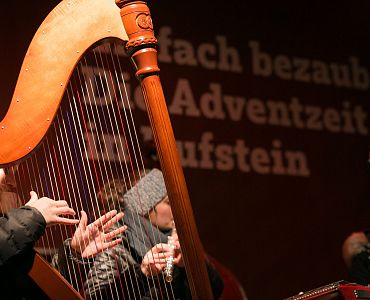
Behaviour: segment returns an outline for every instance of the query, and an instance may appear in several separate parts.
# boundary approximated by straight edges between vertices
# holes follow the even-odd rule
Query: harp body
[[[150,13],[145,1],[133,1],[105,0],[64,0],[50,13],[40,27],[30,45],[24,60],[9,109],[0,125],[0,165],[7,166],[25,160],[42,146],[43,139],[53,122],[66,90],[67,84],[76,65],[86,51],[94,44],[105,39],[118,39],[123,42],[136,67],[136,75],[140,81],[153,134],[181,245],[188,279],[193,299],[212,299],[204,257],[204,252],[197,231],[184,176],[180,162],[160,80],[158,74],[156,40],[154,36]],[[30,275],[39,283],[49,285],[45,279],[40,280],[39,266],[46,267],[38,258]]]

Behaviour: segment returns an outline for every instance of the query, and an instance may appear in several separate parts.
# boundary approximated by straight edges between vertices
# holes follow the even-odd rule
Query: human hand
[[[155,276],[157,275],[165,268],[166,264],[166,258],[168,258],[173,255],[173,249],[170,245],[162,243],[159,243],[149,250],[145,255],[142,261],[141,266],[141,270],[145,276]]]
[[[172,240],[172,244],[174,248],[173,252],[174,262],[173,260],[175,266],[181,267],[185,267],[181,251],[180,243],[176,231],[173,231],[172,235],[171,233]]]
[[[127,228],[127,226],[122,226],[110,232],[108,232],[112,225],[118,221],[122,219],[124,214],[121,212],[117,214],[117,210],[113,210],[99,218],[91,224],[87,225],[87,216],[85,212],[81,210],[81,219],[78,227],[72,238],[71,245],[72,249],[77,250],[83,258],[92,257],[106,249],[113,247],[118,244],[122,242],[122,238],[111,240],[121,233],[123,233]]]
[[[348,268],[352,265],[352,263],[353,257],[365,250],[365,246],[370,242],[364,232],[360,231],[362,232],[355,232],[351,233],[351,235],[347,237],[342,246],[342,254],[344,261]]]
[[[0,184],[2,185],[6,185],[10,187],[14,187],[15,189],[16,185],[15,172],[16,171],[18,167],[16,166],[14,166],[10,168],[0,168]]]
[[[5,182],[5,176],[6,178],[5,170],[2,168],[0,168],[0,184],[6,183]]]
[[[43,216],[46,222],[47,226],[59,224],[69,225],[78,224],[79,220],[62,217],[59,215],[74,216],[76,211],[69,207],[67,202],[64,200],[53,200],[49,198],[45,197],[38,199],[38,195],[33,190],[30,193],[31,199],[24,205],[33,207],[37,209]]]

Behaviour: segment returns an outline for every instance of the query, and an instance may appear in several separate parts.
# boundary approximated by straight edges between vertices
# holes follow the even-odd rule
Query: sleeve
[[[103,299],[107,300],[118,299],[135,299],[148,300],[153,299],[153,297],[157,291],[148,284],[149,283],[148,279],[141,271],[139,264],[136,263],[132,265],[128,265],[126,269],[120,273],[115,282],[112,281],[106,284],[101,285],[100,288],[99,293],[90,294],[87,299]]]
[[[121,281],[125,279],[119,274],[126,273],[135,263],[132,257],[123,244],[119,244],[113,248],[100,253],[96,256],[92,265],[88,273],[88,275],[84,285],[84,289],[87,299],[94,299],[101,298],[102,290],[107,291],[115,290],[117,286],[119,288],[126,285],[126,283]]]
[[[36,209],[28,206],[24,206],[19,208],[10,210],[5,217],[0,218],[0,266],[4,265],[8,260],[23,251],[25,251],[33,248],[37,240],[41,237],[45,230],[46,226],[45,220],[41,213]]]
[[[62,247],[59,248],[57,255],[53,257],[52,263],[54,267],[58,269],[59,271],[74,288],[79,291],[83,288],[88,272],[93,263],[93,259],[84,259],[75,251],[70,247],[71,238],[64,240]]]
[[[353,257],[351,266],[349,269],[349,280],[358,284],[365,285],[366,285],[370,284],[370,265],[369,252],[367,251],[363,251]]]

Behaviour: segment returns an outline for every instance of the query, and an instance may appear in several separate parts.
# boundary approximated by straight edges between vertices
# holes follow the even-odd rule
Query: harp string
[[[46,188],[46,193],[42,194],[56,200],[62,199],[68,202],[70,198],[66,196],[63,188],[62,183],[57,177],[56,171],[58,163],[51,150],[49,138],[50,137],[46,136],[42,145],[44,156],[44,161],[46,164],[47,175],[45,169],[43,170],[44,184]],[[63,226],[58,225],[60,235],[62,241],[68,237],[67,228]],[[53,242],[52,248],[53,248],[55,252],[58,246]],[[47,177],[51,181],[47,183]],[[37,164],[38,166],[41,161],[38,161]],[[52,228],[54,232],[56,228]],[[72,228],[69,228],[71,233]],[[53,148],[55,146],[52,144]]]
[[[126,118],[126,123],[128,124],[130,139],[133,145],[138,145],[137,151],[133,150],[135,157],[136,164],[138,165],[137,155],[139,156],[142,167],[145,170],[142,154],[140,150],[138,136],[135,128],[134,119],[132,115],[132,111],[133,110],[129,109],[131,123],[133,129],[133,133],[131,132],[129,124],[130,124],[129,119],[127,115],[126,110],[123,110]],[[118,64],[118,68],[114,65],[114,61],[111,46],[109,50],[113,64],[113,70],[115,74],[115,78],[117,78],[117,68],[122,77],[122,81],[124,82],[123,74],[124,74],[122,70],[121,61],[118,57],[118,47],[114,44]],[[122,92],[119,84],[118,86],[120,94],[120,98],[124,107],[126,107],[125,103],[122,102],[126,99],[128,108],[130,108],[130,100],[127,93],[126,84],[122,85],[125,89],[125,97],[122,96]],[[149,233],[148,232],[148,228],[145,228],[145,232],[146,236],[142,234],[142,238],[145,242],[145,237],[149,245],[147,248],[151,250]],[[170,293],[167,289],[167,285],[164,285],[165,291],[168,299],[170,297],[169,292],[174,300],[174,294],[172,284],[170,284]],[[154,244],[159,244],[159,237],[155,234],[153,229],[154,225],[150,227],[151,231],[151,235],[154,240]],[[162,299],[163,295],[162,289],[160,284],[159,289]],[[111,70],[109,68],[109,74],[112,81],[113,81]],[[141,204],[140,195],[140,191],[138,191],[138,198]],[[159,274],[164,281],[164,276],[163,272]],[[117,97],[115,97],[116,103],[119,108]],[[121,122],[121,126],[123,126],[122,118],[120,118]],[[159,229],[157,225],[157,229],[159,233]],[[138,217],[138,212],[136,212],[136,213]],[[152,278],[153,276],[152,272],[151,274]],[[149,215],[149,219],[151,222],[150,217]],[[116,93],[113,94],[116,95]]]
[[[36,182],[32,180],[31,173],[34,173],[34,167],[30,164],[29,160],[26,160],[25,165],[27,170],[27,174],[32,190],[35,190],[38,195],[38,197],[41,197],[46,196],[50,198],[56,199],[55,195],[51,194],[49,185],[47,184],[47,177],[45,172],[47,171],[49,173],[49,177],[48,178],[51,179],[50,173],[47,165],[46,167],[46,171],[44,167],[42,170],[41,184],[38,187],[37,182]],[[55,228],[50,227],[46,229],[46,237],[48,237],[46,245],[47,252],[51,253],[52,249],[56,249],[56,244],[55,244],[53,232],[54,232]],[[43,158],[44,160],[48,165],[47,158],[45,151],[45,144],[42,145],[41,153],[43,153]],[[42,194],[40,194],[39,190],[41,186],[42,192]],[[43,185],[45,187],[45,191],[42,189]],[[59,225],[59,230],[61,229]]]
[[[97,205],[97,200],[92,194],[91,190],[92,188],[90,184],[81,184],[81,182],[84,182],[84,179],[89,179],[87,175],[92,173],[86,171],[86,170],[90,171],[89,161],[84,159],[78,159],[78,153],[84,153],[81,148],[81,144],[80,140],[76,140],[76,142],[74,137],[73,140],[73,155],[71,152],[70,157],[75,156],[77,160],[78,178],[76,178],[76,182],[79,182],[76,186],[78,190],[80,199],[84,199],[84,204],[85,202],[87,207],[89,203],[88,199],[95,200],[95,205]],[[73,129],[69,118],[69,114],[67,114],[68,120],[69,131],[73,137],[72,133]],[[75,174],[77,173],[75,170],[75,163],[72,163],[71,165]],[[75,132],[77,132],[77,128],[76,123],[73,123],[74,125]],[[97,285],[100,293],[99,283],[98,279]],[[80,187],[82,187],[83,197],[81,194]],[[70,101],[70,106],[72,109],[72,101]],[[94,216],[96,219],[95,209],[94,211]],[[88,270],[85,270],[85,274],[87,274]],[[80,126],[77,127],[82,130]],[[88,288],[92,288],[89,285]],[[89,195],[88,197],[87,192]],[[95,259],[92,260],[95,261]],[[65,128],[65,123],[64,126]],[[78,145],[78,150],[77,148]]]
[[[116,113],[112,104],[112,98],[115,97],[111,95],[116,95],[114,90],[114,82],[111,81],[111,85],[113,88],[112,92],[108,87],[107,91],[107,93],[103,92],[104,93],[105,105],[108,109],[107,108],[108,116],[108,120],[111,128],[116,128],[118,132],[118,136],[120,139],[120,144],[124,150],[125,149],[128,149],[128,144],[125,133],[124,135],[125,139],[125,148],[123,146],[121,136],[121,132],[119,131],[119,127],[117,123],[114,125],[112,120],[117,120]],[[99,66],[101,62],[101,69],[98,70],[103,70],[103,76],[99,75],[100,83],[103,87],[102,77],[104,76],[105,82],[109,82],[106,73],[107,68],[108,70],[108,65],[105,66],[103,62],[101,52],[99,51],[94,51],[94,56],[98,66]],[[105,124],[106,128],[108,128],[107,121],[103,113],[103,117]],[[118,208],[120,211],[124,211],[121,205],[118,201]],[[114,142],[116,146],[117,144],[116,135],[115,135],[113,131]],[[119,164],[122,166],[121,156],[119,155]],[[113,189],[116,190],[115,182],[113,179]],[[127,279],[124,272],[124,278],[127,286]],[[126,176],[123,172],[122,177],[125,181]],[[131,286],[133,288],[131,276],[130,279]],[[114,191],[110,190],[111,196]],[[95,80],[98,76],[94,76]],[[123,151],[124,156],[126,151]],[[98,56],[97,57],[96,52],[98,52]],[[118,154],[121,152],[117,150]],[[109,88],[110,85],[108,83]],[[124,128],[122,128],[124,132]],[[127,177],[129,177],[129,173]],[[100,58],[100,60],[97,59]],[[118,110],[119,112],[119,107]],[[130,273],[129,274],[130,277]]]
[[[90,79],[90,88],[86,88],[87,94],[90,102],[94,102],[94,106],[91,106],[91,113],[93,117],[94,115],[93,107],[95,107],[95,112],[98,121],[95,119],[93,119],[94,124],[100,124],[100,126],[96,126],[95,130],[96,130],[97,134],[96,135],[98,139],[98,143],[103,143],[103,148],[107,150],[107,143],[105,139],[105,135],[103,131],[102,120],[100,119],[100,115],[96,101],[94,97],[91,97],[90,91],[92,90],[92,83]],[[106,174],[108,174],[107,167],[109,170],[109,175],[103,182],[109,182],[109,177],[110,179],[114,178],[112,167],[110,163],[106,164],[105,161],[112,161],[108,151],[104,152],[108,156],[103,158],[103,162]],[[129,277],[130,283],[129,285],[125,272],[124,275],[124,280],[127,287],[133,286],[131,275],[129,272],[130,279]],[[83,80],[79,79],[87,84],[87,78],[84,78],[82,72],[78,72],[80,78],[83,77]],[[106,129],[108,128],[106,119],[104,114],[102,114],[102,118]],[[105,94],[105,106],[108,107],[108,101]],[[120,155],[120,151],[118,151],[119,157],[119,162],[121,166],[122,162]],[[87,68],[86,59],[84,59],[84,66],[86,70]],[[111,271],[113,280],[116,280],[112,269]],[[116,181],[112,181],[114,186],[113,189],[116,189],[115,182]],[[108,201],[109,210],[113,209]],[[119,210],[123,212],[123,210],[119,203]],[[117,168],[116,164],[114,164],[117,174]],[[112,195],[112,189],[108,192]],[[116,267],[118,270],[118,265],[116,262]],[[95,80],[97,76],[94,76]],[[115,128],[112,125],[111,128]],[[101,130],[99,133],[99,129]],[[115,137],[115,133],[113,136]],[[127,259],[126,262],[127,264]],[[94,74],[95,75],[95,71]]]
[[[59,152],[57,156],[54,144],[50,145],[49,139],[47,136],[44,146],[46,143],[47,148],[44,153],[48,153],[50,162],[50,168],[48,165],[47,168],[49,171],[49,178],[53,179],[50,184],[53,192],[53,199],[63,199],[68,202],[74,201],[70,194],[66,194],[64,190],[64,184],[60,173],[60,169],[58,160],[58,156],[62,157],[66,156],[64,152]],[[67,226],[69,227],[58,225],[59,229],[61,233],[62,241],[73,235],[73,231],[71,226]],[[81,281],[81,273],[79,278],[74,271],[74,276],[76,283],[78,279]],[[76,205],[72,205],[72,203],[69,204],[73,207],[80,208],[81,206]],[[53,172],[50,175],[50,169]],[[54,193],[54,185],[56,190]],[[69,230],[69,234],[68,236],[67,230]],[[64,177],[66,180],[67,178],[65,175]],[[71,274],[70,270],[67,271]],[[67,175],[66,173],[63,174]]]
[[[101,145],[103,143],[103,148],[106,148],[105,140],[103,137],[103,141],[99,137],[105,135],[99,134],[98,129],[103,127],[102,126],[99,118],[97,122],[94,116],[94,112],[91,107],[91,111],[88,110],[88,105],[86,105],[86,116],[88,120],[92,120],[97,133],[96,136],[98,138],[91,138],[92,142],[95,152],[97,152],[97,144]],[[102,178],[104,179],[103,182],[108,180],[109,177],[113,175],[111,167],[110,168],[110,174],[109,174],[107,165],[106,167],[105,157],[103,155],[102,160],[97,160],[97,167]],[[105,212],[109,209],[109,211],[113,209],[108,202],[108,209],[105,206],[104,199],[100,199],[102,204],[103,209]],[[120,277],[118,277],[119,286],[123,292],[123,285],[121,281]],[[80,72],[79,73],[77,69],[77,76],[80,83],[82,83]],[[117,259],[114,253],[114,263],[118,269],[118,264]],[[113,275],[114,287],[117,289],[116,279]],[[107,174],[107,177],[105,179],[103,174]],[[84,97],[84,92],[82,88],[82,93]],[[110,272],[113,274],[112,267]],[[90,99],[90,95],[86,96]],[[110,274],[107,274],[108,279]],[[100,186],[98,190],[101,190]],[[87,131],[86,129],[86,134],[88,134]],[[119,292],[116,290],[117,294]],[[99,116],[99,113],[96,114]],[[105,272],[109,272],[108,270]],[[109,156],[108,159],[109,162]],[[109,258],[110,261],[110,257]]]
[[[117,113],[120,114],[120,109],[119,105],[115,106],[112,104],[116,103],[118,104],[116,91],[114,89],[115,84],[119,84],[112,81],[112,76],[108,76],[111,70],[108,63],[104,64],[103,57],[102,59],[102,54],[98,51],[98,56],[94,53],[96,58],[97,56],[101,64],[102,68],[99,68],[103,74],[99,77],[101,81],[104,76],[105,82],[110,82],[107,80],[111,79],[110,85],[108,83],[108,87],[112,86],[113,88],[112,92],[108,89],[106,94],[104,95],[106,100],[106,106],[112,110],[112,114],[110,114],[108,109],[108,117],[111,127],[112,125],[112,120],[118,120]],[[118,126],[119,123],[114,124],[114,126],[118,131],[118,136],[120,140],[120,145],[122,145],[122,141],[121,136],[123,136],[124,142],[124,147],[129,150],[127,152],[128,159],[134,179],[135,180],[134,164],[131,158],[132,156],[129,149],[129,145],[128,141],[125,127],[129,129],[129,124],[126,119],[126,126],[124,126],[122,121],[122,117],[120,116],[122,126]],[[131,188],[134,184],[130,178],[128,180]],[[127,181],[124,173],[122,177],[127,186]],[[130,173],[126,166],[127,176],[128,178],[130,177]],[[137,165],[136,170],[140,168]],[[114,143],[117,143],[116,138]],[[112,101],[112,97],[114,100],[116,101]],[[122,163],[120,160],[121,165],[122,167]],[[104,83],[100,82],[102,85]],[[137,159],[136,161],[136,166],[137,164]],[[125,154],[125,151],[122,153]],[[122,210],[122,208],[119,209]]]
[[[83,158],[83,151],[81,151],[81,139],[77,133],[82,128],[75,123],[77,122],[71,122],[70,119],[78,119],[78,113],[76,117],[73,108],[75,108],[72,104],[70,93],[68,89],[67,94],[69,99],[70,113],[65,112],[66,119],[62,118],[61,122],[58,116],[58,122],[63,126],[59,126],[59,130],[64,133],[62,140],[63,149],[68,149],[67,155],[61,155],[61,157],[70,157],[71,162],[66,161],[68,168],[68,174],[73,174],[74,178],[70,177],[71,181],[74,179],[75,184],[71,184],[72,190],[72,196],[68,196],[72,199],[79,199],[80,202],[73,207],[78,207],[77,211],[83,210],[88,211],[93,211],[95,218],[97,218],[95,211],[87,208],[93,205],[88,201],[88,197],[91,202],[96,198],[92,196],[91,190],[94,188],[86,176],[83,180],[83,172],[86,174],[85,160]],[[84,283],[81,278],[81,288],[84,294]],[[87,272],[85,265],[83,265],[85,276],[86,277]],[[63,167],[63,171],[67,168]],[[80,186],[83,191],[81,193]],[[89,198],[86,194],[89,193]],[[88,288],[92,288],[89,285]],[[75,133],[75,137],[73,133]],[[56,134],[57,138],[58,134]],[[99,282],[97,282],[98,286]]]
[[[105,173],[106,171],[106,166],[105,168]],[[103,161],[104,162],[105,162],[104,158]],[[100,115],[98,114],[97,114],[98,116]],[[105,136],[103,135],[102,135],[103,137]],[[96,79],[96,76],[95,77]],[[103,116],[104,116],[104,115],[103,114]],[[93,140],[94,140],[94,139],[93,138]],[[109,158],[108,159],[109,161]],[[110,170],[111,170],[111,169],[110,168]]]
[[[82,203],[78,206],[77,199],[81,202],[82,197],[80,197],[79,185],[76,186],[78,196],[76,195],[75,186],[68,181],[68,177],[72,182],[72,175],[77,183],[76,173],[74,169],[73,169],[71,173],[70,165],[74,168],[74,164],[70,164],[69,164],[67,160],[70,156],[71,150],[69,146],[68,139],[63,138],[62,132],[62,128],[63,124],[61,124],[60,119],[58,114],[56,121],[58,125],[58,132],[56,128],[55,129],[56,134],[55,134],[59,152],[65,154],[60,156],[62,169],[63,174],[70,174],[71,176],[66,176],[66,187],[68,198],[74,200],[75,207],[80,207],[82,207]],[[79,264],[77,264],[77,271],[74,264],[70,265],[72,266],[72,272],[68,263],[67,268],[69,278],[74,278],[78,279],[81,284],[82,288],[82,293],[85,294],[83,282],[82,277],[82,272],[81,268]],[[67,256],[66,250],[63,246],[64,255]],[[86,268],[83,264],[84,272],[87,273]],[[77,214],[81,213],[78,209]],[[67,144],[67,150],[65,144]],[[69,190],[72,189],[72,191]]]
[[[56,153],[54,144],[52,144],[54,151],[51,150],[50,141],[48,135],[45,139],[43,144],[44,162],[46,162],[46,172],[43,168],[44,180],[44,184],[45,185],[41,184],[41,191],[42,189],[44,195],[57,200],[62,199],[68,202],[70,202],[72,199],[69,194],[70,193],[66,194],[64,190],[63,183],[61,179],[60,170],[57,172],[58,169],[60,169]],[[68,229],[64,226],[58,226],[62,241],[71,236],[73,231],[70,225]],[[55,245],[55,241],[52,241],[52,245],[48,242],[49,247],[55,251],[58,246]],[[75,275],[77,270],[70,270],[68,265],[68,272],[72,279],[72,271]],[[51,235],[49,236],[53,237],[56,228],[50,228]],[[38,166],[41,160],[42,163],[43,158],[39,158],[41,159],[35,164]],[[63,157],[64,155],[59,153],[58,157]],[[43,186],[45,186],[46,192],[43,191],[44,190]],[[67,230],[69,230],[69,235],[68,234]],[[55,127],[53,124],[53,130]],[[77,207],[72,205],[71,205],[73,207]],[[54,158],[53,155],[53,151],[54,153]]]
[[[164,286],[166,290],[167,297],[170,299],[171,297],[169,296],[172,296],[172,299],[175,299],[174,291],[173,288],[172,283],[167,284],[169,285],[164,285]],[[159,243],[159,239],[153,232],[154,225],[151,226],[152,232],[152,236],[153,236],[155,240],[155,244],[157,244]],[[165,276],[163,272],[162,271],[159,275],[159,276],[163,276],[162,277],[163,282],[165,282]],[[119,65],[120,74],[123,76],[122,68],[119,62],[118,66]],[[137,143],[139,143],[138,140],[137,132],[135,130],[134,132]],[[139,151],[141,160],[143,163],[143,159],[141,153]],[[159,232],[159,230],[158,225],[156,226],[157,232]],[[132,112],[130,109],[129,112],[131,115],[132,120]],[[149,219],[152,224],[151,216],[149,216]],[[170,291],[167,291],[167,287],[169,287]],[[118,56],[118,51],[116,51],[116,55]],[[126,96],[127,94],[127,90],[125,90]],[[128,100],[128,104],[130,103],[129,100]],[[123,50],[122,48],[119,49]],[[162,293],[161,289],[160,292]],[[128,99],[128,95],[127,98]]]
[[[126,98],[124,99],[119,78],[115,64],[112,54],[110,56],[113,67],[112,69],[107,68],[108,67],[102,67],[106,74],[109,69],[109,76],[105,75],[106,80],[110,79],[111,85],[113,87],[117,84],[119,95],[117,98],[117,91],[113,90],[112,94],[114,95],[114,101],[112,104],[113,119],[117,121],[116,125],[118,132],[118,137],[121,147],[123,147],[122,136],[124,137],[124,145],[126,145],[126,149],[129,149],[128,145],[127,136],[129,136],[131,142],[131,146],[134,146],[132,131],[136,134],[135,126],[132,115],[132,110],[129,104],[129,99],[127,94],[127,90],[122,70],[120,73],[125,91]],[[123,179],[126,186],[132,188],[136,184],[138,180],[135,176],[139,176],[139,179],[141,179],[143,175],[139,172],[135,172],[135,167],[131,158],[130,150],[127,155],[130,165],[126,164],[127,180],[125,174],[123,174]],[[141,152],[139,151],[138,155],[135,150],[133,154],[135,158],[136,170],[145,170]],[[126,122],[126,126],[125,126],[122,117],[119,103],[122,103],[123,112],[125,117]],[[140,158],[141,166],[139,165],[137,157],[139,155]],[[127,109],[130,113],[131,119],[127,116]],[[130,176],[130,172],[127,167],[131,167],[132,176]],[[103,62],[102,55],[100,51],[99,56]],[[115,77],[112,77],[112,70],[115,72]],[[109,53],[112,53],[111,47],[109,45]],[[124,100],[125,99],[127,100],[128,105],[125,105]],[[137,287],[138,285],[138,280],[135,276],[136,282]],[[149,286],[149,280],[150,279],[146,278],[147,283]],[[126,127],[129,134],[126,134],[125,128]],[[131,249],[128,247],[129,252],[132,255]],[[137,146],[139,144],[138,139],[136,139]],[[119,65],[121,60],[117,59]],[[140,298],[141,298],[140,291],[138,288]],[[150,290],[151,298],[153,298],[151,291]],[[114,109],[116,107],[117,115]],[[117,102],[119,98],[121,102]],[[109,118],[111,123],[112,118]],[[103,52],[108,53],[107,50]],[[122,153],[125,155],[125,152]],[[109,65],[108,63],[105,65]]]
[[[140,147],[135,148],[135,144],[136,145],[133,136],[131,128],[135,128],[135,125],[133,119],[129,120],[126,113],[126,111],[124,108],[125,124],[119,108],[119,103],[117,97],[117,93],[114,89],[115,84],[114,83],[111,70],[108,66],[108,62],[104,67],[104,63],[102,57],[101,52],[99,52],[100,60],[102,63],[104,75],[106,80],[110,79],[113,89],[112,93],[114,102],[118,109],[118,113],[119,119],[115,119],[121,121],[117,124],[118,128],[120,125],[124,135],[125,142],[127,146],[127,149],[129,149],[128,138],[132,147],[131,152],[132,152],[132,156],[129,151],[128,150],[129,161],[132,169],[137,168],[135,169],[140,170],[140,168],[138,160],[138,156],[142,158]],[[142,240],[150,240],[147,227],[145,229],[145,235],[141,232],[142,236]],[[134,171],[133,173],[134,177],[134,183],[130,182],[131,189],[137,182]],[[160,293],[163,300],[163,296],[160,284],[159,287]],[[140,205],[141,204],[140,197],[140,193],[137,188]],[[158,297],[155,290],[154,290],[156,298]],[[154,276],[151,272],[151,274],[152,280]],[[145,169],[143,164],[141,169]],[[113,66],[112,70],[115,70],[114,65]],[[114,62],[113,58],[111,62]],[[117,84],[119,88],[121,86]],[[122,95],[121,91],[119,95]],[[138,176],[141,176],[140,172]],[[121,97],[122,101],[124,99]],[[133,161],[132,157],[135,159]],[[130,105],[128,108],[130,109]],[[136,153],[139,152],[139,154]]]
[[[74,190],[72,196],[71,193],[69,191],[69,185],[66,181],[66,187],[68,190],[68,198],[72,200],[70,201],[74,200],[74,207],[78,207],[77,211],[78,213],[83,209],[82,198],[83,197],[76,197]],[[63,157],[67,157],[67,154],[66,156],[64,151],[62,156],[61,154],[60,156],[63,169],[63,174],[69,174],[73,175],[70,172],[66,173],[65,170],[63,161]],[[83,292],[84,294],[84,287],[81,273],[80,272],[82,271],[79,271],[79,278],[75,275],[76,280],[78,279],[80,280]],[[83,265],[85,274],[87,273],[87,271],[85,265]],[[85,241],[83,241],[84,245],[83,245],[85,249],[86,246]],[[58,135],[56,134],[58,144],[59,144]],[[80,202],[78,204],[76,199],[79,199]],[[71,187],[74,187],[74,185],[71,185]],[[79,188],[79,185],[77,185],[77,188]],[[72,236],[72,231],[70,236]],[[79,265],[77,265],[78,267],[79,269]],[[79,245],[80,247],[82,246],[80,245]]]
[[[47,164],[46,166],[47,174],[44,173],[44,175],[45,185],[48,186],[47,182],[47,178],[50,180],[49,185],[50,185],[50,189],[48,192],[48,197],[54,199],[58,200],[61,199],[65,199],[65,195],[62,196],[60,190],[58,181],[56,175],[56,170],[55,172],[56,167],[53,159],[48,137],[47,137],[45,142],[43,144],[43,150],[45,154],[45,160]],[[67,234],[67,228],[58,224],[57,228],[61,234],[61,236],[62,240],[66,239],[68,235]],[[57,247],[53,238],[52,242],[52,246],[55,250]],[[52,229],[56,229],[55,227]]]
[[[33,188],[31,183],[31,189],[35,190],[39,192],[41,188],[41,195],[44,195],[44,192],[42,187],[41,174],[39,170],[39,166],[35,155],[32,155],[31,159],[29,160],[31,165],[31,169],[33,170],[32,178],[34,178],[34,186]],[[44,249],[48,249],[47,248],[50,244],[48,230],[45,235],[41,238],[41,242]],[[35,166],[34,167],[33,161],[36,160]],[[24,190],[22,194],[25,195],[25,191]],[[18,186],[22,186],[23,188],[23,184]],[[46,238],[46,242],[45,240]]]
[[[85,208],[88,212],[92,212],[95,220],[100,216],[100,213],[90,205],[90,200],[92,204],[95,199],[95,206],[99,205],[98,204],[96,196],[96,188],[94,185],[94,181],[90,160],[85,159],[87,151],[86,144],[83,139],[83,130],[82,125],[80,121],[79,110],[78,110],[76,98],[74,94],[70,95],[69,93],[72,122],[67,111],[66,115],[68,120],[69,132],[72,138],[73,145],[75,158],[77,162],[80,178],[79,176],[80,181],[78,185],[82,186],[84,190],[84,198]],[[100,286],[99,278],[97,278],[98,291],[102,297]],[[73,134],[73,130],[78,134],[75,138]],[[89,274],[89,271],[85,269],[85,274]],[[93,287],[88,286],[88,290]],[[95,268],[95,263],[93,263],[93,267]],[[88,195],[86,194],[86,190],[88,191]],[[88,275],[84,277],[88,279]],[[87,280],[88,284],[91,281]],[[72,130],[72,123],[74,127]],[[76,144],[79,148],[77,150]],[[94,280],[93,284],[96,282]],[[93,288],[95,291],[95,286]],[[84,283],[81,284],[84,286]]]
[[[99,73],[98,75],[100,76],[97,76],[94,71],[94,78],[96,87],[99,83],[103,86],[103,84],[101,81],[101,77]],[[103,149],[107,149],[105,138],[105,136],[103,133],[99,133],[97,129],[96,131],[98,132],[97,137],[101,136],[102,137]],[[105,107],[109,108],[109,103],[107,95],[106,94],[104,89],[103,91],[105,102]],[[105,114],[103,114],[102,113],[104,122],[105,128],[109,128],[107,125],[107,120],[106,122]],[[108,164],[110,170],[109,170],[111,174],[111,178],[115,178],[113,176],[113,172],[110,164]],[[102,152],[107,154],[107,161],[111,161],[108,151],[104,152]],[[114,256],[116,265],[116,269],[119,270],[115,254],[114,252]],[[127,287],[129,288],[128,282],[126,277],[124,275],[124,279]],[[103,162],[105,169],[106,174],[107,172],[105,164],[105,160],[103,156]],[[95,61],[97,65],[99,65],[97,60],[95,55]],[[96,82],[97,77],[100,78],[100,82]],[[95,113],[99,119],[99,112]],[[112,272],[113,281],[115,279],[115,275],[114,277]],[[115,128],[112,126],[112,121],[111,123],[111,129]],[[96,109],[98,106],[94,102]],[[118,209],[122,211],[122,207]],[[106,179],[105,182],[108,182],[108,179]],[[108,206],[110,206],[110,204],[108,201]],[[95,97],[92,97],[94,100],[95,101]],[[120,163],[121,163],[120,157],[119,159]],[[109,192],[112,194],[112,191]],[[132,280],[129,282],[132,283]],[[120,275],[118,278],[120,279]],[[91,80],[90,83],[91,85]],[[110,118],[110,113],[109,116]]]
[[[130,124],[128,121],[127,115],[125,113],[126,121],[126,127],[128,131],[128,135],[130,139],[133,153],[135,159],[135,163],[131,158],[130,150],[128,151],[129,161],[131,168],[134,169],[134,163],[139,170],[137,155],[134,142],[133,141],[133,135],[130,129]],[[127,136],[123,119],[119,107],[117,97],[117,92],[114,90],[110,93],[108,88],[108,92],[110,96],[109,99],[111,102],[111,96],[112,94],[114,100],[117,105],[119,118],[115,117],[115,120],[120,120],[121,127],[124,137],[126,145],[128,146]],[[108,84],[108,87],[111,86],[114,88],[115,85],[113,81],[113,77],[111,71],[112,70],[106,66],[110,64],[108,63],[104,64],[102,57],[101,53],[99,52],[100,61],[103,62],[102,64],[103,68],[102,68],[106,82],[107,82],[109,77],[111,81],[111,85]],[[130,182],[131,187],[136,183],[135,172],[133,172],[134,178],[134,183]],[[147,237],[149,241],[149,235],[146,227],[146,236],[143,235],[143,240],[145,241],[144,237]],[[159,285],[161,295],[163,299],[163,296],[160,284]],[[142,157],[141,152],[139,152],[139,156],[142,162]],[[121,97],[121,101],[123,101],[123,97]],[[116,67],[111,69],[116,70]],[[99,76],[100,80],[103,77]],[[119,89],[121,87],[117,84]],[[138,194],[140,200],[140,195],[138,192]],[[166,290],[166,292],[168,298],[168,293]],[[120,90],[120,96],[122,93]],[[124,104],[123,107],[127,107]],[[122,110],[125,112],[126,113],[126,110]],[[135,128],[134,124],[132,127]],[[112,59],[113,63],[115,61]],[[137,138],[137,134],[135,132],[136,136]],[[139,151],[141,149],[138,147]]]
[[[58,200],[62,199],[60,194],[59,187],[56,176],[55,171],[55,167],[53,161],[52,154],[50,150],[49,140],[47,136],[45,143],[44,141],[43,145],[42,145],[46,163],[46,171],[44,171],[44,177],[45,185],[47,188],[47,197]],[[66,231],[66,227],[58,224],[58,225],[50,230],[58,229],[61,235],[62,240],[66,239],[67,237]],[[52,248],[55,249],[57,248],[56,243],[54,240],[53,235],[51,235],[52,239]]]

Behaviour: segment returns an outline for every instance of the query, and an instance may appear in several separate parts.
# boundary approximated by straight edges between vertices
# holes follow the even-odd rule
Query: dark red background
[[[237,123],[188,118],[183,116],[172,116],[176,138],[197,140],[202,131],[212,131],[220,143],[232,143],[236,139],[245,139],[247,144],[254,147],[261,145],[267,148],[276,137],[281,140],[287,149],[299,149],[306,152],[312,176],[303,178],[297,177],[243,173],[237,170],[226,172],[184,168],[200,234],[207,252],[232,271],[243,285],[249,299],[279,299],[341,279],[346,279],[346,270],[341,257],[341,244],[349,233],[369,226],[370,178],[367,172],[368,147],[369,141],[368,136],[340,134],[266,126],[259,126],[243,121]],[[250,53],[247,41],[258,40],[263,49],[273,55],[281,53],[286,55],[321,60],[326,62],[347,63],[349,55],[358,57],[361,65],[370,68],[370,22],[368,16],[370,5],[357,3],[343,6],[333,4],[321,5],[307,4],[301,7],[296,5],[263,3],[251,6],[240,1],[227,1],[223,3],[210,2],[161,0],[149,2],[156,30],[163,26],[171,26],[174,37],[191,40],[194,45],[206,42],[214,43],[216,34],[227,36],[228,44],[238,49],[245,71],[240,75],[170,64],[161,65],[163,86],[170,102],[177,78],[188,78],[191,82],[196,96],[207,90],[210,82],[221,83],[225,93],[243,96],[286,100],[295,95],[305,102],[324,107],[337,106],[344,100],[361,105],[370,113],[369,92],[337,87],[327,87],[282,80],[275,77],[265,78],[253,76],[250,71]],[[1,2],[0,86],[1,110],[4,114],[10,100],[23,57],[34,32],[48,12],[58,3],[54,0],[40,0],[36,2]]]

